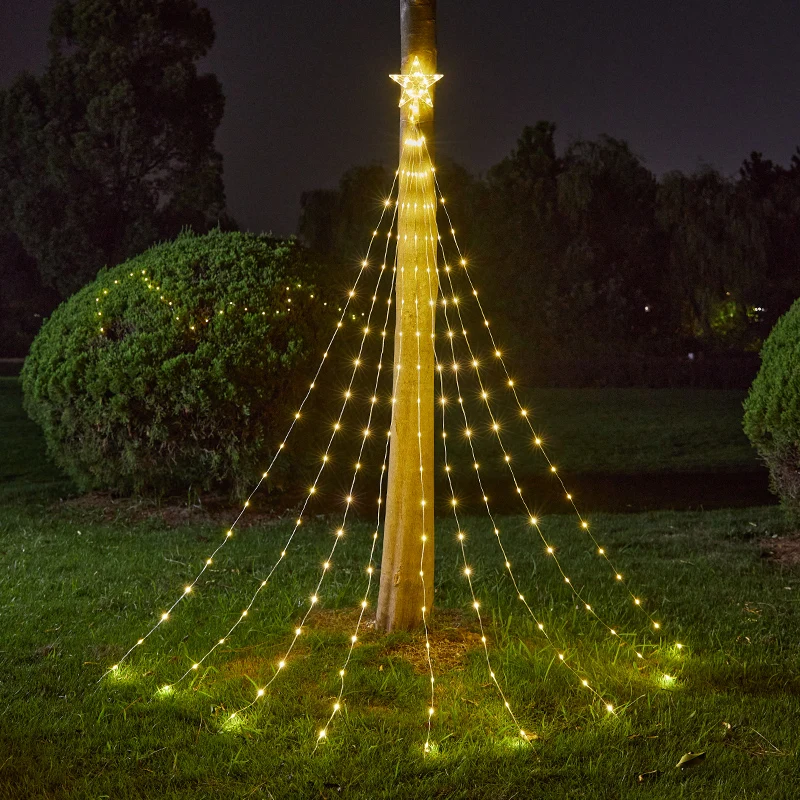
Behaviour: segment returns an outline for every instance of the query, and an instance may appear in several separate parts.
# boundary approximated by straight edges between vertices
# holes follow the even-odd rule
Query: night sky
[[[800,4],[795,0],[529,0],[439,0],[439,69],[445,76],[437,91],[437,148],[475,171],[484,170],[511,150],[523,126],[544,118],[558,123],[560,147],[576,138],[606,133],[627,140],[655,173],[709,163],[732,175],[752,148],[784,164],[800,142]],[[228,103],[217,141],[225,159],[226,185],[231,212],[243,227],[289,234],[295,230],[302,190],[334,186],[346,167],[376,160],[391,162],[396,153],[398,87],[387,77],[399,67],[399,2],[393,0],[206,0],[217,26],[217,42],[205,66],[221,78]],[[20,69],[40,70],[46,61],[47,27],[52,0],[0,0],[0,84],[6,85]]]

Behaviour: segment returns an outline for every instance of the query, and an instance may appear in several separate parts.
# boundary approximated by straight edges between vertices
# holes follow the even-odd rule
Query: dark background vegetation
[[[709,166],[655,175],[625,141],[606,135],[558,146],[555,123],[541,122],[525,127],[511,153],[479,176],[442,156],[441,181],[481,286],[490,293],[488,306],[527,381],[536,385],[745,387],[753,378],[763,337],[800,291],[800,164],[797,153],[781,165],[753,150],[732,178]],[[50,25],[49,59],[41,75],[22,74],[0,93],[0,356],[23,356],[43,317],[105,265],[114,265],[190,225],[196,231],[236,227],[226,208],[221,156],[214,143],[226,100],[218,79],[201,71],[215,38],[212,16],[191,0],[141,0],[125,5],[64,0],[55,4]],[[374,163],[348,169],[336,189],[304,192],[297,231],[303,240],[329,260],[329,284],[344,284],[369,237],[377,206],[390,183],[391,165]]]

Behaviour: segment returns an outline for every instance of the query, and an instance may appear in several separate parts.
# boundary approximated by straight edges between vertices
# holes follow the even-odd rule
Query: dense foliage
[[[198,74],[197,65],[214,43],[214,27],[209,13],[192,0],[61,0],[55,4],[50,27],[50,60],[42,76],[22,74],[0,94],[0,234],[13,235],[36,264],[44,284],[56,289],[62,298],[89,282],[103,265],[120,263],[159,240],[174,236],[187,224],[199,232],[226,222],[221,157],[214,147],[214,137],[223,113],[224,97],[216,76]]]
[[[554,124],[543,122],[525,129],[512,152],[479,179],[453,164],[439,163],[437,172],[452,215],[500,335],[528,380],[559,385],[679,385],[701,380],[704,385],[747,386],[758,368],[755,354],[774,323],[800,293],[800,154],[784,168],[754,152],[744,163],[736,180],[705,166],[692,174],[672,172],[657,179],[625,142],[607,136],[572,143],[561,155],[556,150]],[[369,233],[350,222],[365,215],[364,200],[381,196],[375,186],[379,167],[348,170],[338,190],[305,194],[298,232],[311,246],[335,262],[353,259]],[[384,193],[392,180],[388,170],[384,172]],[[439,228],[450,228],[442,217]]]
[[[297,241],[215,231],[203,236],[184,234],[102,274],[54,311],[34,342],[22,373],[26,410],[43,429],[51,457],[83,488],[161,493],[227,484],[235,489],[249,483],[270,459],[291,417],[291,403],[308,379],[302,367],[310,353],[318,354],[318,336],[325,324],[327,307],[313,287],[314,267]]]
[[[762,366],[745,402],[744,428],[749,438],[769,467],[772,487],[792,517],[800,520],[800,300],[779,321],[761,350]]]

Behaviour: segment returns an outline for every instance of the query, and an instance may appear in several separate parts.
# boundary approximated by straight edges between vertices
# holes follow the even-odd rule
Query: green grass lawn
[[[562,469],[572,472],[609,473],[720,471],[751,470],[758,467],[757,458],[742,430],[742,403],[746,393],[733,390],[666,389],[537,389],[527,393],[534,426],[542,429],[549,451]]]
[[[565,474],[721,473],[752,472],[762,468],[741,426],[743,392],[733,390],[559,389],[520,390],[535,430],[545,442],[547,453]],[[41,455],[41,441],[37,430],[28,420],[22,409],[18,378],[0,378],[0,435],[6,446],[5,458],[0,460],[0,484],[16,480],[18,490],[27,491],[32,484],[51,483],[59,479],[58,473],[43,457],[31,458],[25,454],[32,449]],[[493,405],[497,418],[503,423],[507,441],[519,460],[518,472],[532,478],[547,473],[547,463],[530,443],[527,427],[521,424],[518,410],[506,394],[499,394]],[[502,459],[498,457],[484,407],[464,387],[469,417],[476,430],[475,442],[480,451],[487,453],[487,462],[502,468]],[[452,411],[447,424],[456,433],[464,427],[457,412]]]
[[[291,527],[285,520],[239,528],[190,595],[116,673],[97,681],[173,602],[224,536],[225,526],[198,513],[177,524],[103,499],[61,502],[70,487],[45,463],[36,433],[19,415],[15,383],[1,388],[0,523],[0,798],[147,798],[258,797],[269,798],[794,798],[800,785],[795,720],[800,712],[800,586],[797,569],[762,557],[762,540],[791,534],[777,508],[612,515],[588,514],[594,532],[626,579],[625,587],[615,580],[571,515],[546,516],[541,527],[585,601],[620,634],[614,637],[578,603],[521,517],[502,517],[499,528],[527,601],[556,645],[551,648],[514,593],[487,520],[476,516],[462,521],[494,671],[530,741],[523,742],[491,683],[451,518],[443,515],[436,530],[437,581],[431,645],[436,691],[430,754],[423,754],[430,686],[420,634],[382,636],[363,628],[346,673],[342,709],[315,753],[317,733],[330,715],[364,590],[372,526],[361,521],[349,525],[320,591],[320,600],[286,666],[257,705],[230,720],[273,676],[318,579],[338,526],[336,516],[315,517],[295,538],[285,560],[235,633],[189,679],[174,683],[234,623],[284,546]],[[687,751],[707,753],[704,762],[683,773],[674,766]],[[662,627],[656,632],[624,589],[633,590]],[[598,700],[558,659],[558,652],[603,698]],[[661,771],[640,785],[639,773]]]

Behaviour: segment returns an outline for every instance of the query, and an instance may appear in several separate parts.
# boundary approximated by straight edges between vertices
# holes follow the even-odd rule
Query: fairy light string
[[[296,628],[294,636],[288,648],[278,664],[278,669],[263,688],[258,690],[255,698],[238,711],[232,713],[231,718],[244,713],[262,698],[285,666],[296,644],[311,613],[319,601],[320,591],[324,580],[330,570],[332,560],[339,542],[344,534],[344,529],[352,501],[352,495],[361,466],[360,459],[369,434],[371,421],[377,394],[377,388],[380,377],[387,329],[391,305],[391,291],[394,287],[397,273],[397,252],[395,248],[395,265],[392,271],[392,283],[383,331],[381,348],[373,391],[365,433],[361,441],[356,467],[354,471],[342,519],[328,557],[324,564],[316,587],[308,607],[300,623]],[[374,558],[374,550],[378,536],[378,531],[373,532],[370,562],[367,568],[370,586],[374,569],[372,562]],[[356,360],[353,374],[347,394],[349,395],[361,355],[359,350],[359,356]],[[319,731],[317,736],[318,742],[327,737],[327,725]],[[358,639],[356,631],[351,637],[351,647],[347,662]],[[333,715],[340,709],[341,695],[334,704]],[[399,169],[401,184],[404,179],[408,180],[409,174]],[[359,620],[359,626],[367,601],[366,596],[362,603],[362,610]],[[339,677],[344,678],[343,667]],[[381,472],[385,472],[385,461]],[[379,496],[379,505],[383,499]],[[404,162],[401,157],[401,167]]]
[[[606,561],[613,573],[615,582],[622,584],[636,607],[646,615],[654,630],[660,630],[662,626],[645,607],[641,599],[632,592],[625,582],[623,576],[610,559],[607,548],[601,545],[592,532],[588,521],[581,515],[573,496],[568,490],[563,479],[545,450],[542,439],[535,431],[529,414],[522,404],[515,383],[511,377],[506,363],[496,342],[476,289],[468,269],[466,260],[458,242],[451,218],[434,171],[433,178],[441,206],[445,214],[452,239],[457,251],[459,263],[465,276],[469,282],[470,290],[480,312],[484,326],[489,336],[493,352],[503,368],[507,386],[511,391],[519,411],[533,437],[533,442],[546,461],[549,471],[558,481],[566,498],[577,517],[580,529],[587,534],[595,547],[595,553]],[[477,361],[469,344],[459,304],[455,303],[462,329],[473,363]],[[445,260],[445,272],[448,278],[453,299],[457,298],[453,283],[452,270]],[[440,240],[440,247],[444,258],[444,247]]]
[[[381,528],[381,518],[383,510],[383,494],[384,478],[386,474],[390,443],[390,431],[387,430],[383,459],[379,475],[376,527],[373,533],[368,563],[366,568],[367,582],[354,631],[350,638],[350,642],[345,659],[338,672],[340,683],[339,690],[327,720],[317,735],[314,751],[326,737],[336,715],[342,710],[346,674],[357,642],[364,616],[368,607],[375,568],[375,553]],[[383,361],[390,310],[391,306],[387,304],[387,313],[384,322],[382,341],[379,363]],[[379,377],[383,373],[377,372],[372,398],[377,398]],[[395,260],[392,287],[393,289],[397,266],[397,253],[395,249]],[[402,353],[402,337],[398,347],[398,357]]]
[[[567,499],[571,504],[578,518],[581,528],[590,538],[596,549],[596,554],[604,558],[611,568],[616,583],[620,583],[624,586],[635,606],[641,610],[648,618],[654,629],[658,630],[662,627],[641,603],[641,599],[636,596],[625,583],[621,574],[608,556],[607,549],[598,542],[591,531],[589,523],[579,513],[572,494],[568,492],[561,476],[544,449],[541,438],[536,432],[530,420],[530,416],[520,401],[514,381],[510,377],[504,361],[498,356],[502,364],[508,387],[512,392],[521,415],[533,436],[534,443],[545,459],[549,469],[549,473],[557,478]],[[462,329],[464,324],[460,308],[452,279],[452,270],[448,270],[447,274],[454,302]],[[468,336],[464,333],[464,339],[469,351],[470,359],[474,365],[479,363],[469,342]],[[494,352],[499,353],[489,327],[485,326],[489,332]],[[481,394],[485,393],[484,385],[480,382]],[[479,367],[475,366],[476,376],[480,376]],[[480,304],[476,292],[473,297]],[[496,424],[493,418],[492,423]],[[465,268],[464,272],[468,275]]]
[[[581,686],[588,689],[603,705],[607,711],[612,711],[613,707],[569,661],[566,649],[559,646],[551,636],[543,623],[536,615],[522,591],[513,570],[512,565],[502,540],[500,528],[492,511],[489,499],[484,487],[472,436],[468,436],[467,441],[473,461],[473,469],[481,495],[484,508],[490,522],[493,534],[501,553],[506,570],[519,600],[524,606],[536,626],[556,655],[559,663],[566,667],[579,682]],[[440,384],[440,403],[442,410],[442,434],[445,456],[445,470],[450,484],[454,505],[456,500],[452,487],[450,462],[447,457],[446,442],[445,415],[448,404],[444,381],[444,365],[438,361],[437,368]],[[451,370],[456,389],[457,403],[461,410],[466,431],[471,428],[461,393],[460,383],[458,374],[459,370]],[[447,310],[447,305],[443,298],[444,319],[447,329],[451,330]],[[453,337],[448,337],[450,341],[451,356],[455,365],[457,362]],[[459,525],[457,535],[462,548],[465,537],[464,532]],[[472,570],[465,565],[468,578],[471,582]],[[520,729],[521,735],[526,738],[524,730]]]
[[[321,588],[324,580],[331,570],[331,564],[339,541],[343,538],[348,515],[351,508],[353,495],[357,478],[361,474],[363,450],[372,431],[372,420],[377,401],[379,381],[382,374],[382,363],[385,346],[386,337],[382,335],[380,353],[377,364],[376,375],[369,407],[366,424],[362,432],[360,445],[342,518],[337,529],[331,550],[325,563],[305,614],[296,629],[292,642],[278,663],[278,669],[264,687],[258,690],[253,700],[231,716],[234,717],[245,712],[261,699],[266,696],[266,692],[277,677],[280,671],[284,669],[310,615],[319,602]],[[369,563],[367,569],[369,588],[372,580],[374,552],[379,535],[377,528],[372,536],[372,540]],[[388,302],[382,333],[386,332],[392,303]],[[382,500],[381,488],[385,469],[382,467],[378,503],[380,520],[380,508]],[[358,629],[351,637],[350,653],[358,640]],[[359,625],[366,608],[367,595],[362,602]],[[320,731],[319,739],[324,739],[327,734],[327,726]],[[396,266],[392,271],[392,278],[390,290],[390,297],[396,273]],[[383,467],[388,451],[388,436]],[[340,696],[335,705],[341,700]],[[344,677],[340,670],[340,677]]]
[[[602,696],[568,661],[564,648],[559,648],[533,611],[520,588],[501,538],[500,530],[492,512],[488,496],[484,488],[472,436],[468,436],[467,440],[473,462],[473,468],[486,512],[496,541],[501,552],[506,569],[519,599],[523,604],[533,620],[537,628],[557,655],[559,662],[570,670],[583,687],[588,688],[610,713],[613,709],[613,705],[607,702]],[[445,392],[443,363],[437,358],[437,369],[440,385],[440,402],[442,414],[442,437],[445,460],[444,467],[451,493],[451,501],[455,515],[457,500],[453,487],[451,467],[447,452],[447,434],[445,422],[447,404],[447,396]],[[462,398],[458,368],[453,368],[452,373],[458,401],[466,430],[472,430]],[[472,571],[467,565],[464,550],[465,534],[457,520],[457,535],[464,559],[465,573],[472,589]],[[446,298],[442,297],[442,304],[445,327],[449,333],[452,329],[448,314]],[[458,363],[453,336],[448,336],[453,367]],[[489,663],[486,639],[482,629],[482,643]],[[449,279],[445,254],[442,248],[443,264]],[[520,728],[520,735],[527,740],[527,734]],[[511,713],[508,701],[503,697],[506,708]]]
[[[491,423],[491,429],[502,452],[504,461],[514,484],[516,494],[525,510],[530,525],[535,529],[545,548],[546,553],[553,561],[564,582],[577,601],[614,637],[624,646],[629,645],[616,629],[602,618],[592,604],[588,603],[566,572],[559,559],[555,548],[545,537],[538,519],[531,509],[526,499],[513,467],[511,454],[504,445],[500,425],[492,409],[490,400],[480,375],[479,364],[469,344],[466,329],[462,327],[462,334],[470,353],[471,361],[480,390],[480,396],[484,404]],[[452,372],[457,375],[459,363],[452,343],[455,333],[449,326],[448,333],[453,349]],[[465,435],[468,440],[472,437],[472,428],[467,424]],[[449,303],[444,297],[441,304],[445,307]],[[449,275],[449,267],[445,262],[445,274]],[[458,308],[457,298],[451,302]],[[463,404],[459,390],[459,404]]]
[[[321,372],[339,332],[344,325],[344,321],[361,279],[368,267],[371,250],[388,209],[392,207],[392,225],[397,212],[396,202],[391,200],[397,183],[397,175],[395,175],[387,200],[383,206],[377,226],[371,237],[365,257],[362,261],[352,288],[348,293],[343,308],[307,390],[296,411],[288,428],[266,468],[247,497],[234,521],[227,529],[224,537],[220,543],[203,562],[201,569],[190,582],[185,585],[183,591],[173,603],[164,611],[160,613],[155,624],[130,647],[119,660],[102,674],[99,680],[114,672],[168,620],[176,607],[191,593],[206,571],[213,563],[216,556],[234,535],[235,528],[250,504],[252,499],[259,490],[276,464],[280,455],[287,447],[288,440],[301,417],[305,406],[315,388]],[[386,264],[385,258],[378,279],[379,283]],[[391,238],[391,225],[386,245]]]
[[[473,581],[473,572],[469,566],[466,554],[465,538],[460,521],[457,506],[457,500],[448,459],[446,421],[446,403],[441,403],[441,424],[444,465],[451,498],[450,505],[456,528],[463,566],[463,573],[467,580],[474,611],[478,622],[485,661],[489,676],[503,703],[504,708],[522,737],[527,741],[527,734],[521,726],[499,681],[491,661],[488,642],[481,612],[481,605],[476,594]],[[443,396],[442,372],[436,350],[435,321],[438,306],[433,296],[432,277],[428,243],[432,247],[435,260],[437,250],[436,237],[433,233],[432,219],[435,214],[435,204],[424,203],[423,217],[427,222],[427,231],[425,235],[426,269],[429,299],[428,303],[431,311],[431,337],[434,359],[436,365]],[[428,180],[431,173],[427,170]],[[438,272],[434,260],[434,269]],[[447,325],[445,308],[445,321]]]
[[[190,331],[195,332],[199,327],[210,324],[215,318],[240,309],[233,301],[222,301],[222,307],[210,312],[205,312],[210,316],[202,316],[192,321],[191,312],[187,311],[181,317],[180,309],[175,307],[175,301],[165,294],[159,294],[158,301],[165,306],[172,320],[176,322],[183,320]],[[252,309],[250,305],[241,304],[241,310],[242,314],[266,317],[276,317],[285,316],[293,310],[291,293],[292,287],[286,286],[286,304],[283,310],[272,308],[265,310]],[[99,333],[106,334],[109,323],[102,319],[104,315],[103,304],[108,297],[112,288],[121,284],[120,278],[116,278],[107,286],[101,289],[95,299],[95,315],[101,318],[102,325],[99,329]],[[128,273],[128,278],[137,281],[141,280],[149,291],[164,291],[153,276],[149,275],[146,269],[137,270]],[[309,292],[309,298],[314,299],[316,294]],[[303,289],[302,284],[297,284],[296,289]],[[323,301],[323,305],[327,307],[327,301]],[[121,276],[124,281],[126,276]]]
[[[361,339],[357,355],[353,362],[348,385],[319,467],[313,482],[306,495],[292,530],[282,549],[278,558],[256,588],[248,604],[224,636],[215,642],[202,657],[193,663],[171,686],[174,686],[200,667],[219,647],[227,643],[229,638],[248,615],[260,593],[269,583],[273,575],[287,555],[291,545],[303,521],[306,508],[317,491],[323,471],[330,461],[330,452],[337,434],[341,430],[343,417],[349,401],[353,395],[353,385],[360,366],[366,341],[370,333],[370,323],[377,301],[381,283],[386,270],[386,265],[391,236],[387,236],[383,262],[379,271],[365,326],[362,331]],[[325,564],[317,589],[312,596],[309,610],[300,625],[295,631],[295,637],[289,650],[280,663],[285,663],[297,639],[311,609],[318,601],[319,588],[328,569],[338,541],[344,534],[344,527],[353,496],[353,487],[358,473],[361,467],[361,455],[370,431],[370,422],[368,421],[361,437],[361,444],[349,492],[347,496],[345,514],[334,541],[331,553]],[[376,398],[374,392],[369,403],[369,420],[371,420]],[[376,385],[381,373],[381,362],[377,362]],[[391,304],[391,286],[387,303],[387,320]],[[394,284],[394,269],[390,283]],[[396,208],[391,221],[395,222]],[[383,347],[385,337],[381,337]],[[263,696],[263,690],[257,699]]]
[[[414,251],[414,298],[417,386],[417,436],[419,463],[420,496],[422,524],[419,576],[422,585],[423,603],[421,610],[425,645],[425,651],[430,681],[430,700],[426,724],[426,740],[424,744],[424,753],[430,752],[433,716],[435,712],[435,679],[431,654],[430,633],[428,623],[428,608],[427,587],[424,577],[424,565],[427,537],[425,530],[427,503],[423,470],[421,403],[421,338],[419,308],[419,284],[418,275],[420,266],[416,261],[418,254],[418,243],[420,232],[418,228],[419,216],[417,212],[418,199],[426,195],[425,187],[421,183],[421,179],[430,184],[429,196],[434,197],[433,186],[430,182],[430,168],[423,169],[423,163],[421,145],[424,140],[416,123],[411,119],[411,136],[405,143],[411,147],[411,163],[414,180],[414,217],[413,233],[415,242]],[[432,317],[431,348],[435,332],[435,304],[431,311]],[[426,259],[427,261],[429,244],[425,243]],[[430,287],[430,270],[428,266],[428,282]],[[415,163],[413,155],[418,155]],[[437,253],[434,248],[434,260]],[[430,159],[425,163],[430,164]]]

